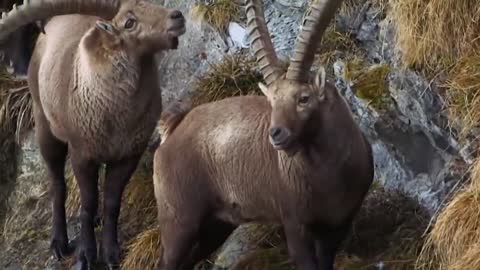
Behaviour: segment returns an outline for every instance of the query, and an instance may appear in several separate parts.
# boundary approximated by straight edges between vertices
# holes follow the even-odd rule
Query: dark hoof
[[[94,220],[94,224],[95,228],[97,228],[103,226],[103,220],[101,216],[95,216]]]
[[[109,264],[107,265],[108,269],[109,270],[116,270],[120,269],[119,265]]]
[[[103,262],[107,265],[109,270],[112,269],[119,269],[120,257],[120,248],[116,245],[112,245],[108,248],[102,248],[102,250]]]
[[[68,244],[67,241],[52,240],[50,246],[51,251],[53,255],[57,261],[60,261],[66,257],[70,256],[74,251],[75,250],[74,246]]]
[[[97,262],[97,250],[95,245],[94,245],[90,248],[85,248],[79,240],[77,240],[78,242],[77,254],[76,259],[76,263],[72,269],[73,270],[93,270]]]
[[[83,260],[78,260],[71,270],[93,270],[94,268],[95,267],[91,264],[90,264]]]

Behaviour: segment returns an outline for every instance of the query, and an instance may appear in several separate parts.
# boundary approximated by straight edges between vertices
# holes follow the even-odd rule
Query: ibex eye
[[[310,96],[308,95],[303,95],[299,97],[298,102],[300,105],[304,105],[308,103]]]
[[[130,18],[125,22],[124,28],[127,29],[129,29],[133,27],[135,24],[135,20]]]

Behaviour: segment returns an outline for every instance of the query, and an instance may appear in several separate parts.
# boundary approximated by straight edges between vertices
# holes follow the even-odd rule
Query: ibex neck
[[[75,87],[94,89],[101,92],[108,91],[118,91],[128,95],[132,95],[138,90],[138,86],[140,75],[140,59],[134,56],[129,55],[126,51],[121,49],[113,51],[101,48],[98,48],[94,51],[85,47],[82,41],[79,47],[79,50],[75,60],[76,71],[75,82]]]

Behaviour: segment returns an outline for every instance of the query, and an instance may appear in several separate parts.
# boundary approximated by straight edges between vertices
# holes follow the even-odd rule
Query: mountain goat
[[[103,259],[110,269],[118,267],[120,259],[120,250],[117,235],[117,225],[123,191],[148,143],[161,113],[161,96],[154,56],[160,50],[175,49],[178,45],[178,39],[185,31],[185,18],[180,11],[165,8],[145,0],[37,0],[29,1],[7,13],[3,13],[0,23],[0,41],[24,24],[50,18],[44,27],[46,33],[39,36],[28,69],[28,83],[32,97],[37,140],[50,177],[53,200],[53,222],[51,248],[55,256],[60,259],[72,251],[67,235],[65,211],[66,189],[64,170],[67,152],[80,190],[81,204],[81,228],[75,269],[92,269],[97,259],[97,250],[94,229],[94,220],[98,206],[98,172],[101,164],[106,164],[106,177],[104,185],[104,225],[101,242]]]
[[[252,46],[267,85],[258,84],[265,96],[253,96],[233,97],[201,105],[190,110],[183,108],[183,103],[175,104],[163,112],[161,122],[165,131],[163,140],[154,155],[154,182],[162,246],[157,268],[161,270],[191,269],[198,262],[216,250],[239,224],[250,222],[279,223],[283,226],[290,256],[299,270],[333,269],[335,255],[367,193],[374,176],[374,166],[371,146],[353,119],[350,108],[334,86],[326,81],[324,69],[312,80],[309,73],[321,37],[342,1],[334,0],[316,0],[305,18],[287,74],[282,74],[266,25],[261,4],[258,0],[249,0],[246,9]]]

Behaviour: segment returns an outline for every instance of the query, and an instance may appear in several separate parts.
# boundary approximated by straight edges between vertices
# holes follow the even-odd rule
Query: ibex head
[[[182,35],[185,31],[185,19],[181,12],[176,10],[167,9],[155,4],[142,0],[124,1],[118,12],[111,22],[107,21],[98,21],[96,27],[104,33],[105,37],[111,39],[112,45],[116,44],[125,46],[133,49],[140,53],[147,52],[147,53],[154,52],[160,49],[167,49],[176,48],[178,44],[178,36]]]
[[[342,0],[316,0],[305,17],[288,70],[284,75],[280,69],[278,60],[266,25],[261,0],[248,0],[246,9],[247,13],[249,32],[254,52],[267,85],[259,83],[260,88],[267,97],[272,107],[272,111],[269,135],[271,144],[277,149],[289,152],[296,144],[298,138],[305,132],[304,127],[314,113],[321,105],[325,98],[325,72],[322,67],[319,73],[313,81],[310,77],[310,69],[313,63],[315,53],[320,43],[322,36],[330,21],[334,16],[337,9],[341,4]]]
[[[177,10],[168,9],[145,0],[40,0],[30,1],[26,0],[23,6],[15,7],[8,13],[3,13],[0,22],[0,41],[19,27],[28,23],[59,15],[78,14],[98,16],[104,19],[98,21],[93,33],[108,46],[123,46],[133,48],[141,54],[153,52],[160,49],[175,49],[178,44],[178,37],[185,32],[185,20],[181,12]]]

